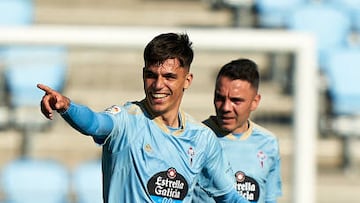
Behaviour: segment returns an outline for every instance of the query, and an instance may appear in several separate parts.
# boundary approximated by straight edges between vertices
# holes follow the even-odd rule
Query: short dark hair
[[[216,80],[217,82],[220,77],[227,77],[232,80],[234,80],[238,79],[248,81],[251,85],[251,86],[257,90],[258,90],[260,81],[260,76],[258,71],[258,67],[256,63],[249,59],[238,59],[230,62],[224,65],[220,70],[217,76]]]
[[[144,57],[145,67],[157,64],[157,65],[162,64],[165,60],[177,58],[180,62],[181,66],[189,69],[193,60],[194,55],[192,47],[192,41],[191,43],[187,34],[168,33],[164,33],[157,36],[148,43],[144,50]]]

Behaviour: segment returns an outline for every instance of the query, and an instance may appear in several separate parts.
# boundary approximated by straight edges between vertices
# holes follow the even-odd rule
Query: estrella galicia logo
[[[259,198],[260,193],[260,189],[259,185],[256,180],[248,176],[243,172],[241,171],[239,171],[235,173],[236,183],[235,187],[239,194],[240,194],[245,198],[250,201],[254,201],[257,202]]]
[[[188,184],[183,176],[177,172],[175,168],[170,168],[166,171],[163,171],[156,174],[148,180],[147,188],[151,198],[155,203],[181,203],[187,194],[188,190]]]

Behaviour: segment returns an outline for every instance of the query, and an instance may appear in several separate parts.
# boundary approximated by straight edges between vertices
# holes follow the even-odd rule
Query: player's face
[[[147,102],[150,108],[155,115],[156,116],[162,115],[165,116],[177,116],[178,111],[182,98],[184,90],[190,86],[192,79],[192,74],[188,72],[188,68],[180,67],[180,62],[176,59],[168,59],[162,64],[158,65],[154,65],[144,68],[143,73],[144,86]]]
[[[214,103],[216,111],[218,123],[223,130],[234,133],[241,133],[247,130],[248,126],[247,121],[250,115],[250,113],[256,109],[258,105],[260,100],[260,96],[255,89],[251,87],[250,83],[247,81],[236,79],[238,80],[232,80],[227,77],[220,77],[216,84],[214,99]]]

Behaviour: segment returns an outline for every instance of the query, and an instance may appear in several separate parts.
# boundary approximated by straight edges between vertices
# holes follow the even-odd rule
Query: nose
[[[222,107],[223,112],[227,112],[231,110],[232,105],[230,100],[229,99],[225,99],[223,102]]]
[[[162,89],[164,86],[164,78],[160,76],[158,76],[154,82],[153,84],[155,89]]]

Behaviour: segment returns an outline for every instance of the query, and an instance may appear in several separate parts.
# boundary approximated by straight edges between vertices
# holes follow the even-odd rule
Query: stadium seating
[[[73,173],[72,177],[72,181],[73,189],[75,193],[77,203],[102,203],[102,183],[101,160],[93,160],[91,161],[87,161],[81,164],[77,167]]]
[[[255,0],[254,3],[256,18],[255,28],[256,27],[267,29],[287,29],[287,22],[291,13],[297,8],[307,3],[309,0],[279,0],[275,1],[269,0]],[[268,53],[269,61],[269,73],[268,78],[277,82],[280,83],[283,93],[287,94],[291,94],[293,89],[291,79],[292,81],[292,76],[291,72],[292,68],[292,59],[290,55],[286,53]]]
[[[254,2],[253,0],[202,0],[205,2],[209,4],[211,9],[214,10],[218,10],[225,9],[229,11],[232,15],[232,19],[231,26],[234,27],[245,27],[252,26],[253,24],[253,14],[252,10]]]
[[[67,68],[67,58],[66,49],[61,46],[10,46],[5,49],[3,54],[4,62],[4,74],[5,82],[8,91],[9,105],[11,116],[9,120],[13,127],[20,130],[23,134],[23,141],[21,144],[21,150],[24,156],[26,155],[30,149],[28,141],[34,132],[40,131],[46,129],[50,126],[51,122],[41,115],[39,103],[44,93],[36,87],[36,83],[42,83],[48,85],[56,90],[61,91],[63,90],[65,84]]]
[[[0,26],[23,26],[30,25],[33,19],[33,2],[30,0],[0,0]],[[9,118],[10,113],[8,112],[6,98],[7,93],[6,92],[6,85],[4,81],[3,74],[3,62],[2,64],[3,59],[2,55],[4,47],[0,45],[0,98],[2,98],[0,101],[0,129],[4,129],[8,126]]]
[[[291,13],[297,8],[308,2],[308,0],[275,0],[277,1],[271,0],[256,0],[255,2],[255,6],[257,14],[257,24],[259,27],[268,28],[285,28],[287,24],[287,20]]]
[[[326,66],[328,71],[329,81],[328,89],[331,101],[331,117],[329,118],[331,123],[331,128],[336,135],[340,136],[343,140],[343,168],[351,168],[351,164],[350,139],[356,137],[360,138],[360,88],[359,90],[360,82],[358,77],[360,74],[360,48],[342,48],[344,49],[333,50],[329,55]]]
[[[330,0],[328,1],[334,4],[338,7],[344,9],[350,15],[351,19],[352,28],[357,32],[360,32],[360,0]]]
[[[69,176],[68,172],[64,166],[57,162],[52,160],[26,159],[16,159],[18,160],[13,160],[8,163],[2,168],[1,181],[5,199],[4,203],[64,203],[68,202],[69,186]]]
[[[5,87],[0,88],[6,91],[2,94],[8,98],[6,104],[9,117],[7,122],[23,133],[22,152],[26,154],[29,148],[27,143],[32,133],[41,130],[45,129],[51,124],[45,118],[40,115],[39,105],[43,92],[36,88],[36,83],[43,83],[50,86],[56,90],[61,91],[65,85],[65,81],[67,68],[67,52],[66,48],[62,46],[44,45],[29,46],[23,45],[8,45],[1,47],[0,55],[2,68],[1,67],[2,83]],[[0,0],[0,14],[1,12],[0,26],[32,26],[34,19],[34,2],[31,0]]]
[[[334,115],[339,116],[345,115],[350,116],[355,116],[360,115],[360,90],[359,85],[360,85],[358,76],[360,75],[360,49],[356,48],[342,48],[344,49],[335,50],[329,53],[329,57],[327,61],[327,67],[329,78],[329,93],[332,101],[333,111],[332,111]]]
[[[5,73],[6,82],[8,86],[10,94],[10,105],[15,108],[22,106],[29,106],[38,105],[44,92],[37,89],[36,84],[41,83],[46,84],[56,90],[61,91],[64,87],[66,76],[67,64],[66,51],[64,47],[60,46],[11,46],[6,49],[4,53]]]
[[[2,26],[10,26],[25,25],[29,25],[32,23],[33,19],[33,13],[34,11],[33,6],[33,1],[31,0],[1,0],[0,3],[0,9],[1,13],[0,24]]]
[[[338,8],[341,8],[350,15],[351,25],[352,31],[350,43],[351,46],[360,47],[360,0],[328,0],[331,2],[335,4]]]
[[[291,30],[307,32],[314,34],[317,41],[318,57],[319,67],[323,68],[327,58],[326,54],[333,49],[341,48],[348,45],[348,38],[351,32],[351,25],[349,16],[339,8],[332,4],[315,2],[316,3],[309,3],[294,10],[292,14],[289,16],[289,20],[287,26]]]

